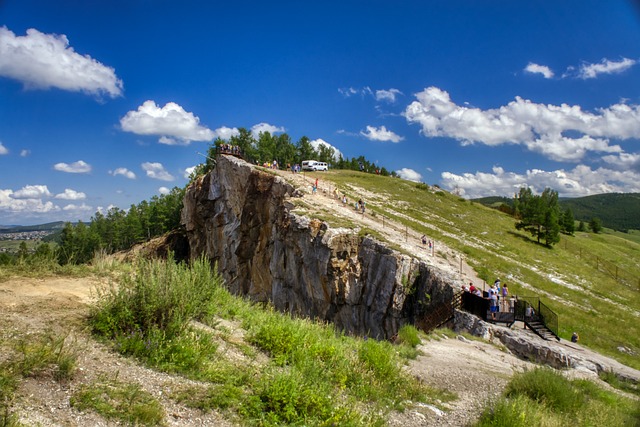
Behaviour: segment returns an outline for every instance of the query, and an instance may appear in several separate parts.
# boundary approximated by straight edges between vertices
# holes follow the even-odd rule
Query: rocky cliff
[[[383,338],[391,338],[402,324],[413,321],[439,302],[450,299],[453,290],[449,284],[456,281],[445,273],[389,248],[370,237],[359,235],[357,231],[330,227],[326,222],[292,213],[292,200],[305,196],[280,177],[233,157],[221,155],[213,171],[194,182],[186,191],[182,220],[187,232],[191,257],[205,256],[216,263],[230,290],[235,293],[245,295],[256,301],[270,301],[278,310],[334,323],[348,333]]]

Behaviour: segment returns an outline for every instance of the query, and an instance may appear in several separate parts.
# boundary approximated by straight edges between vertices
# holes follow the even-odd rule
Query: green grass
[[[373,195],[367,202],[367,210],[392,219],[403,228],[407,226],[436,241],[435,253],[444,258],[445,254],[439,250],[438,242],[442,242],[464,254],[466,260],[486,282],[490,283],[498,277],[508,284],[511,293],[523,296],[539,296],[559,317],[559,335],[568,340],[574,330],[580,334],[580,344],[612,357],[636,369],[640,369],[640,326],[637,321],[640,305],[640,243],[630,234],[624,238],[614,234],[577,233],[573,236],[562,236],[562,241],[551,249],[537,244],[527,235],[516,231],[512,217],[476,203],[472,203],[436,188],[426,188],[404,180],[349,171],[332,171],[325,176],[353,198],[359,198],[362,189]],[[619,352],[620,345],[629,348],[631,352]]]
[[[640,417],[640,409],[635,401],[619,396],[614,393],[601,389],[592,382],[585,380],[568,380],[559,373],[548,368],[538,368],[515,375],[507,386],[501,398],[493,403],[485,410],[476,426],[480,427],[491,426],[518,427],[541,426],[597,426],[610,427],[639,425]]]
[[[93,410],[107,419],[122,421],[130,425],[156,426],[165,424],[165,415],[161,404],[152,395],[141,388],[138,384],[121,382],[116,379],[110,379],[103,377],[89,385],[85,385],[73,394],[70,399],[71,406],[80,411]]]
[[[292,318],[267,306],[256,305],[230,294],[206,261],[201,259],[190,266],[160,261],[140,261],[131,278],[123,277],[121,285],[104,288],[91,312],[90,320],[94,333],[112,341],[115,349],[124,354],[135,357],[150,367],[199,380],[201,384],[175,391],[172,396],[176,401],[203,411],[218,410],[246,425],[268,426],[285,425],[345,425],[356,426],[383,425],[390,410],[402,410],[410,402],[426,402],[438,405],[454,396],[427,387],[408,375],[402,367],[414,353],[419,340],[417,331],[411,327],[402,328],[397,346],[388,342],[347,337],[331,326],[306,319]],[[228,339],[226,345],[233,345],[229,331],[220,327],[220,317],[238,323],[245,331],[245,342],[236,345],[246,359],[239,360],[219,351],[220,340]],[[212,329],[195,328],[189,323],[196,318]]]
[[[17,414],[13,411],[17,390],[22,380],[29,377],[49,377],[60,383],[68,383],[74,376],[76,370],[78,354],[81,350],[76,341],[68,336],[61,336],[50,333],[20,335],[13,334],[0,336],[0,398],[0,427],[16,427],[21,425],[18,420]]]

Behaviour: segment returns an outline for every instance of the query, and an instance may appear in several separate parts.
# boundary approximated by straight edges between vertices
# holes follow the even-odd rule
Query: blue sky
[[[302,136],[332,145],[349,157],[363,155],[408,179],[439,185],[466,197],[511,196],[526,184],[538,192],[549,186],[568,198],[610,192],[640,192],[640,5],[638,1],[357,1],[300,2],[119,0],[101,1],[0,0],[0,224],[30,224],[58,220],[88,220],[96,211],[115,206],[125,208],[187,182],[188,169],[204,160],[200,155],[215,137],[228,137],[240,128],[288,133],[295,142]]]

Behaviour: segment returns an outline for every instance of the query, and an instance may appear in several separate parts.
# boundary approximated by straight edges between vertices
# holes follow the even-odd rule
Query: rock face
[[[191,257],[205,256],[216,263],[230,290],[237,294],[245,295],[256,301],[270,301],[278,310],[334,323],[348,333],[384,339],[392,337],[402,324],[413,321],[438,303],[450,299],[454,289],[448,283],[455,283],[454,279],[410,257],[391,250],[373,239],[345,229],[331,229],[326,223],[291,213],[291,199],[303,196],[283,179],[233,157],[221,155],[213,171],[194,182],[186,191],[182,219],[188,238]]]

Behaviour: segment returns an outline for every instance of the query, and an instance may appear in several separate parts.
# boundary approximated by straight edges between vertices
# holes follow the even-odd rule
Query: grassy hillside
[[[571,208],[576,220],[588,221],[594,217],[600,218],[605,226],[619,231],[636,230],[640,230],[640,193],[623,194],[619,193],[612,193],[589,196],[580,198],[566,198],[560,199],[560,205],[564,208]]]
[[[601,219],[604,226],[619,231],[627,232],[629,230],[640,230],[640,193],[609,193],[576,198],[562,198],[558,201],[562,209],[570,208],[576,220],[587,222],[596,217]],[[486,197],[472,200],[490,207],[497,208],[504,204],[508,206],[513,206],[513,199],[505,197]]]
[[[508,284],[511,292],[523,296],[537,295],[559,315],[559,335],[568,340],[574,330],[580,334],[582,344],[640,370],[640,328],[638,320],[640,313],[640,244],[611,234],[577,233],[575,237],[563,236],[561,242],[552,249],[536,244],[528,235],[515,230],[513,218],[493,209],[458,197],[438,189],[394,178],[371,175],[348,171],[332,171],[318,175],[332,181],[352,199],[364,198],[369,212],[382,220],[382,216],[395,220],[461,252],[484,280],[491,283],[497,277]]]

